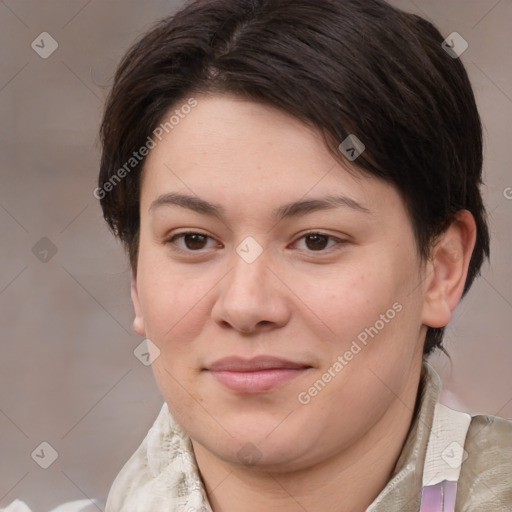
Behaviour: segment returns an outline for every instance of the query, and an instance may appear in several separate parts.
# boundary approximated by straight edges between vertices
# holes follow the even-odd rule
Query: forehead
[[[223,94],[213,96],[195,95],[197,104],[169,130],[149,153],[144,166],[141,203],[147,210],[156,197],[168,192],[178,192],[199,197],[228,205],[234,201],[250,204],[257,208],[272,204],[273,210],[292,199],[296,200],[331,195],[341,195],[367,209],[379,198],[383,207],[387,195],[390,204],[401,199],[392,187],[380,180],[347,168],[328,151],[320,132],[306,125],[293,116],[274,107]],[[181,107],[178,103],[164,116],[164,120]]]
[[[239,176],[258,169],[274,176],[282,170],[288,171],[291,166],[309,167],[313,170],[334,164],[334,160],[326,154],[326,149],[319,133],[286,112],[268,105],[247,100],[231,95],[224,94],[211,96],[201,95],[195,97],[197,105],[173,125],[147,157],[146,167],[150,167],[156,162],[167,161],[193,172],[195,167],[199,167],[204,171],[214,168],[222,168],[226,171],[236,170]],[[171,112],[180,109],[180,104],[172,107]],[[165,114],[164,120],[171,116]]]

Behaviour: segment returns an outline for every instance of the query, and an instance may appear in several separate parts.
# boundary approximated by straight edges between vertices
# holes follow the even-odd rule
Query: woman
[[[158,24],[130,49],[118,68],[101,127],[103,150],[97,195],[111,229],[125,244],[131,261],[135,332],[148,339],[148,357],[165,403],[148,435],[112,484],[106,512],[271,510],[408,511],[503,511],[512,509],[512,423],[501,418],[457,412],[439,405],[440,379],[424,358],[442,346],[443,331],[461,297],[467,293],[489,251],[489,234],[480,191],[482,164],[481,124],[471,87],[454,42],[446,41],[429,22],[377,0],[198,0]]]

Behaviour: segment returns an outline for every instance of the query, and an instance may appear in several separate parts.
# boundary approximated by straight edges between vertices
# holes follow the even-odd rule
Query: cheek
[[[361,258],[351,266],[341,267],[331,275],[315,281],[309,276],[296,279],[297,285],[302,284],[302,295],[308,299],[304,302],[309,306],[303,309],[303,314],[310,318],[310,325],[318,325],[318,317],[322,322],[312,335],[319,344],[319,349],[330,354],[325,361],[328,367],[340,355],[346,355],[347,365],[356,370],[352,375],[351,383],[359,387],[357,372],[366,368],[373,368],[380,371],[387,364],[405,364],[412,357],[419,334],[421,309],[417,294],[410,294],[416,284],[413,276],[416,263],[405,254],[400,259],[394,253],[390,255],[384,251],[378,251]],[[345,380],[346,375],[336,381]]]
[[[172,340],[181,338],[184,334],[190,339],[200,332],[201,324],[199,318],[203,316],[209,300],[209,294],[214,286],[216,281],[209,273],[190,268],[184,269],[177,266],[163,263],[149,261],[144,264],[144,269],[139,278],[139,292],[148,338],[152,337],[160,343],[174,342]]]
[[[380,314],[391,308],[398,294],[396,286],[388,269],[371,264],[364,265],[361,263],[350,268],[341,266],[325,275],[315,277],[310,274],[295,277],[293,282],[298,295],[310,311],[309,316],[315,316],[322,320],[335,340],[355,336],[363,329],[379,319]]]

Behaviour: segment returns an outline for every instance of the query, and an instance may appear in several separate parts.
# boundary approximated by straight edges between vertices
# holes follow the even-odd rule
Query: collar
[[[370,506],[366,512],[382,512],[390,510],[419,510],[423,485],[422,480],[428,442],[433,423],[435,407],[439,400],[442,383],[439,376],[430,364],[423,361],[417,397],[413,419],[400,456],[388,483]]]

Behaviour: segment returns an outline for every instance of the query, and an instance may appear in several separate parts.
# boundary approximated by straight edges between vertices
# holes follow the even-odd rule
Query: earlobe
[[[460,210],[456,215],[455,219],[446,231],[442,234],[432,250],[428,267],[427,286],[423,310],[423,324],[432,327],[444,327],[449,323],[453,311],[461,299],[468,271],[469,264],[476,240],[476,226],[472,214],[466,210]]]
[[[141,336],[146,337],[144,319],[139,297],[137,285],[136,278],[132,271],[131,282],[131,297],[134,310],[135,316],[133,323],[133,327],[135,332]]]

